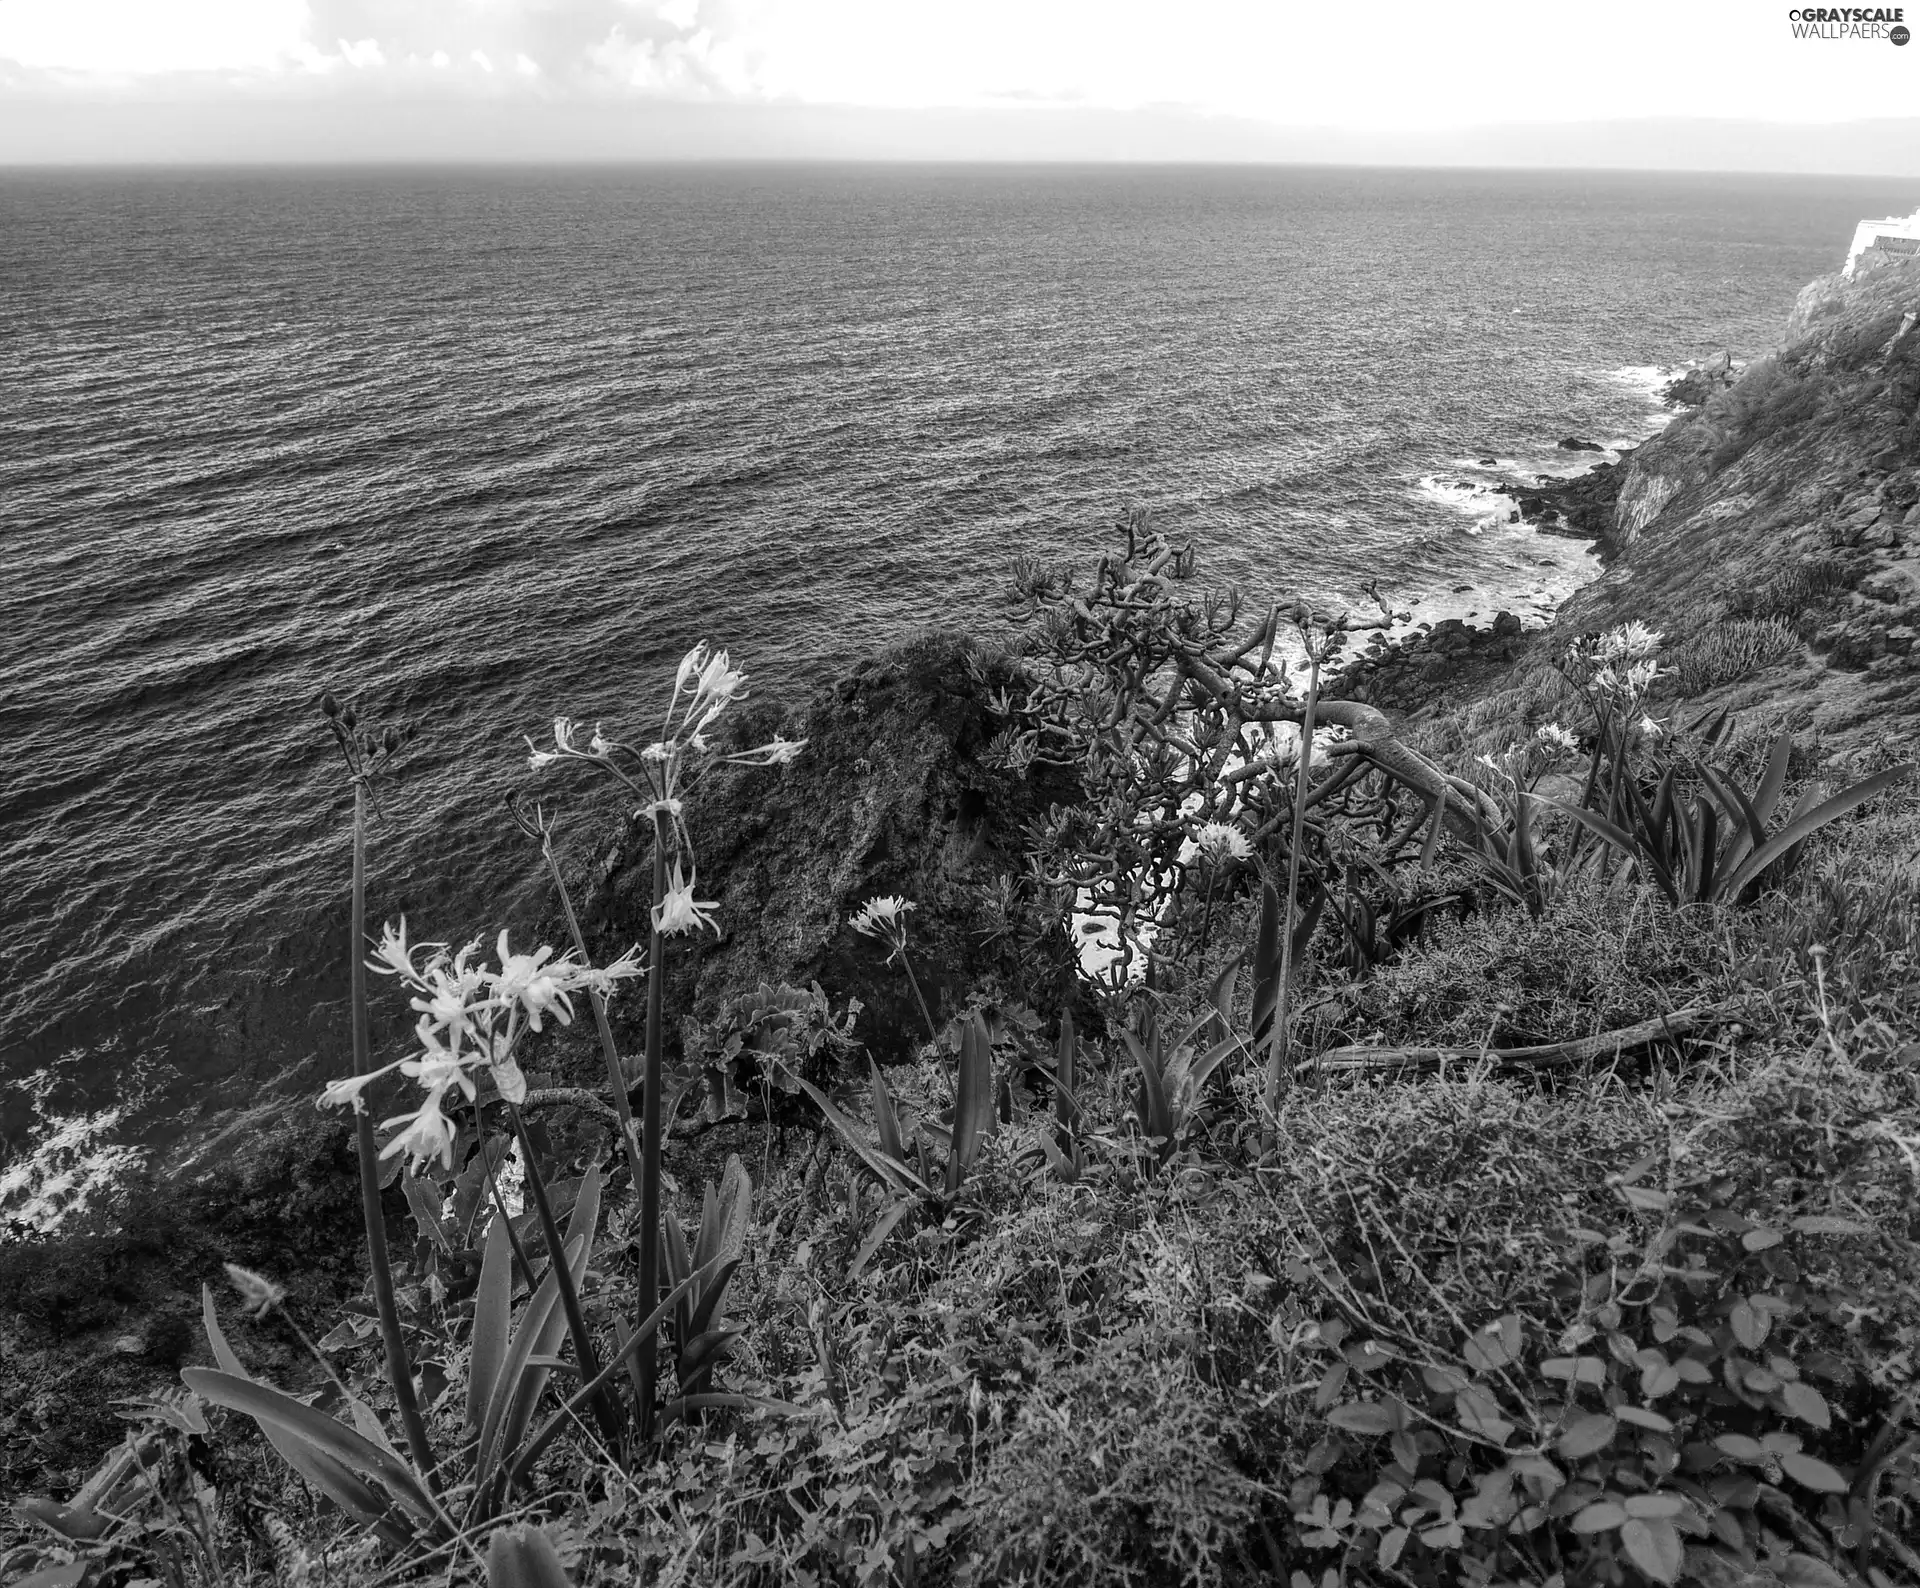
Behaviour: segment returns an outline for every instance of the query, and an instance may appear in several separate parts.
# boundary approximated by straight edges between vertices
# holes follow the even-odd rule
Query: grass
[[[540,1522],[574,1581],[676,1584],[1288,1584],[1531,1581],[1527,1534],[1463,1529],[1446,1518],[1532,1448],[1581,1505],[1615,1492],[1666,1501],[1694,1471],[1655,1433],[1585,1462],[1566,1453],[1574,1423],[1632,1404],[1659,1318],[1620,1307],[1692,1224],[1657,1199],[1694,1197],[1754,1275],[1743,1232],[1815,1221],[1790,1247],[1793,1279],[1684,1268],[1705,1337],[1766,1285],[1786,1298],[1767,1362],[1831,1364],[1825,1428],[1788,1424],[1759,1390],[1688,1404],[1703,1485],[1720,1440],[1790,1436],[1861,1487],[1860,1517],[1768,1478],[1784,1502],[1723,1507],[1756,1561],[1821,1550],[1823,1570],[1865,1553],[1894,1582],[1920,1518],[1912,1451],[1920,1377],[1915,1195],[1920,1188],[1920,804],[1909,791],[1819,834],[1788,888],[1754,904],[1670,907],[1632,878],[1571,877],[1537,918],[1484,897],[1457,851],[1442,849],[1430,880],[1471,899],[1364,980],[1336,967],[1324,923],[1298,993],[1306,1052],[1353,1040],[1491,1047],[1583,1037],[1700,1000],[1740,999],[1741,1019],[1700,1041],[1535,1080],[1463,1063],[1430,1080],[1291,1085],[1268,1116],[1253,1058],[1229,1067],[1164,1165],[1139,1142],[1124,1051],[1094,1044],[1080,1091],[1085,1171],[1068,1183],[1047,1163],[1051,1099],[1019,1085],[962,1195],[875,1232],[895,1204],[832,1134],[725,1121],[669,1153],[667,1200],[690,1231],[700,1222],[700,1187],[736,1152],[754,1176],[753,1226],[726,1308],[740,1335],[720,1387],[770,1402],[697,1411],[625,1465],[608,1458],[587,1423],[556,1442],[505,1520]],[[125,1502],[141,1531],[64,1544],[21,1523],[0,1539],[0,1574],[71,1559],[101,1586],[142,1576],[185,1583],[480,1581],[477,1559],[454,1555],[404,1569],[337,1513],[321,1510],[240,1419],[217,1414],[207,1443],[169,1435],[148,1415],[153,1486]],[[434,1448],[458,1447],[471,1303],[423,1243],[394,1242]],[[122,1254],[153,1262],[152,1243],[77,1247],[88,1266],[63,1281],[31,1247],[6,1258],[47,1320],[94,1315]],[[1569,1504],[1548,1524],[1567,1584],[1658,1582],[1645,1532],[1571,1529]],[[1441,1390],[1479,1330],[1511,1324],[1517,1347],[1486,1380],[1518,1435],[1496,1456]],[[1455,746],[1506,742],[1560,709],[1558,675],[1539,669],[1444,727]],[[615,1204],[582,1299],[592,1330],[637,1311],[624,1258],[636,1220]],[[930,1047],[888,1082],[908,1113],[933,1121],[953,1102],[953,1063]],[[609,1154],[591,1117],[560,1114],[542,1135],[559,1178]],[[225,1327],[247,1363],[285,1377],[292,1359],[276,1325],[228,1315]],[[375,1339],[330,1353],[353,1392],[386,1413]],[[218,1577],[168,1529],[201,1514]],[[352,1210],[329,1201],[307,1220],[339,1245]],[[541,1062],[591,1074],[592,1046],[579,1038]],[[1244,899],[1216,923],[1223,944],[1252,933]],[[1555,1381],[1555,1364],[1590,1358],[1606,1379]],[[1398,1487],[1381,1524],[1359,1520],[1382,1482]],[[1728,747],[1744,782],[1766,736]],[[1399,1506],[1434,1506],[1389,1547]]]

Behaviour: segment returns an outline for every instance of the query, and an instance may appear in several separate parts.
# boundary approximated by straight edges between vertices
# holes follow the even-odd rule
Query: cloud
[[[353,44],[344,39],[338,40],[338,53],[349,65],[362,70],[373,70],[386,66],[385,56],[376,38],[367,37]]]

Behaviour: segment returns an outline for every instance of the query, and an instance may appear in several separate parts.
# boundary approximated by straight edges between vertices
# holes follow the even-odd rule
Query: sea
[[[536,854],[502,809],[556,713],[645,732],[681,653],[700,639],[727,649],[760,698],[796,705],[875,647],[928,625],[997,626],[1011,558],[1088,561],[1134,508],[1195,545],[1203,581],[1358,604],[1367,578],[1421,618],[1513,611],[1540,623],[1595,567],[1585,547],[1511,522],[1502,486],[1588,466],[1564,439],[1628,448],[1665,421],[1658,388],[1689,361],[1774,347],[1798,287],[1838,265],[1857,219],[1911,209],[1914,193],[1885,179],[1278,167],[877,165],[0,171],[0,1212],[81,1194],[46,1164],[125,1163],[224,1108],[308,1097],[344,1064],[350,793],[316,701],[329,688],[374,724],[417,728],[371,833],[372,919],[406,916],[416,939],[521,931],[547,908]],[[556,796],[562,846],[592,842],[600,791],[573,784]]]

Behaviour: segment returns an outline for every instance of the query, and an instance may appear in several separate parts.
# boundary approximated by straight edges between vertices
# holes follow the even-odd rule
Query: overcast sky
[[[1606,7],[1545,6],[1537,0],[1327,0],[465,0],[0,0],[0,162],[88,159],[634,158],[801,154],[935,157],[1332,158],[1830,169],[1920,176],[1920,122],[1880,120],[1920,113],[1920,43],[1794,38],[1785,0],[1618,0]]]

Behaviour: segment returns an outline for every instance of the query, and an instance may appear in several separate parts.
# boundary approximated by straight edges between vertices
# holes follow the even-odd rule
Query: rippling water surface
[[[5,886],[0,1081],[55,1080],[65,1104],[103,1107],[135,1085],[218,1096],[340,1047],[346,855],[341,778],[312,702],[326,684],[422,731],[375,841],[374,914],[408,910],[419,934],[456,937],[524,911],[538,891],[529,853],[496,804],[522,767],[520,739],[560,710],[619,722],[652,701],[669,662],[702,635],[728,645],[764,694],[795,702],[867,647],[924,622],[972,621],[1015,551],[1085,555],[1129,503],[1200,541],[1203,571],[1257,588],[1351,595],[1369,573],[1424,611],[1545,610],[1587,571],[1579,548],[1504,525],[1485,492],[1513,474],[1570,466],[1562,435],[1628,442],[1649,431],[1657,365],[1770,344],[1799,284],[1837,263],[1854,220],[1904,201],[1883,184],[1804,179],[1275,169],[961,167],[0,175],[0,874]],[[0,1131],[25,1129],[27,1088],[11,1087]]]

